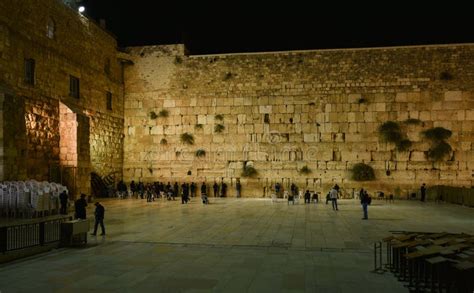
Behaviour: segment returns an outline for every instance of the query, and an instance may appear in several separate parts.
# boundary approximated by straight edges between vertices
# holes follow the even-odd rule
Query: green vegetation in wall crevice
[[[402,131],[400,124],[394,121],[387,121],[380,125],[378,129],[379,135],[383,141],[395,144],[397,151],[404,152],[409,150],[412,145],[412,143],[406,136]]]
[[[180,139],[181,137],[181,142],[185,144],[193,145],[194,143],[194,136],[191,134],[186,132],[186,133],[181,134]]]
[[[217,124],[216,126],[215,124],[214,131],[216,133],[221,133],[225,128],[225,126],[221,124]]]
[[[445,140],[449,139],[452,135],[452,131],[441,127],[436,127],[423,131],[422,134],[423,136],[428,139],[432,142],[430,149],[426,153],[427,158],[434,162],[441,161],[448,155],[452,152],[452,147]]]
[[[196,157],[204,157],[206,155],[206,151],[203,149],[198,149],[195,154]]]
[[[251,165],[247,165],[247,163],[245,163],[242,171],[241,176],[244,177],[250,178],[255,177],[258,173],[256,169],[252,166]]]
[[[351,172],[351,179],[355,181],[370,181],[375,180],[375,173],[372,167],[364,163],[357,163],[352,167]]]
[[[299,171],[300,174],[306,175],[312,173],[312,170],[307,166],[303,166]]]

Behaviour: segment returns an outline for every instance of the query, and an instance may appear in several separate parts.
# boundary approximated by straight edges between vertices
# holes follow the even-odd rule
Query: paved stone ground
[[[361,207],[356,200],[341,200],[339,212],[333,211],[330,205],[320,204],[305,205],[301,202],[293,206],[284,202],[272,203],[267,199],[210,199],[212,204],[204,206],[195,198],[190,204],[181,205],[180,201],[160,201],[149,203],[142,199],[105,200],[107,237],[89,237],[89,243],[85,248],[59,249],[40,256],[4,265],[0,269],[0,289],[1,293],[14,292],[160,292],[333,292],[408,292],[390,273],[380,274],[371,273],[373,266],[373,243],[389,235],[392,230],[424,231],[437,232],[441,231],[474,233],[474,209],[448,204],[422,203],[418,201],[398,201],[392,204],[376,200],[369,208],[369,221],[363,221]],[[87,214],[92,217],[92,205]]]

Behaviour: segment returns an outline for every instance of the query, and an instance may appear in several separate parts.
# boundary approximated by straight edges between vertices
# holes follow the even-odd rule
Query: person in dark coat
[[[98,226],[100,223],[102,233],[99,235],[105,235],[104,219],[105,213],[105,208],[98,202],[96,202],[95,205],[96,206],[95,213],[95,220],[94,231],[91,235],[95,236],[97,232]]]
[[[426,187],[425,183],[423,183],[420,189],[421,195],[421,201],[424,202],[426,197]]]
[[[130,184],[130,188],[132,195],[131,195],[132,197],[136,195],[135,194],[137,191],[137,186],[135,182],[134,181],[133,179]]]
[[[221,195],[222,197],[226,197],[227,189],[227,185],[224,181],[222,184],[221,191]]]
[[[361,189],[359,194],[360,198],[360,200],[363,210],[363,215],[364,215],[362,219],[367,220],[368,218],[368,205],[370,204],[371,200],[366,190]]]
[[[80,199],[76,200],[75,205],[75,218],[78,219],[86,219],[86,209],[87,205],[86,196],[85,194],[81,194]]]
[[[189,187],[187,183],[183,183],[181,187],[182,187],[182,196],[181,194],[182,200],[182,204],[184,204],[188,202],[189,200]]]
[[[213,186],[214,196],[214,197],[218,197],[219,193],[219,186],[217,182],[215,182]]]
[[[193,181],[190,186],[191,197],[195,197],[196,195],[196,185]]]
[[[304,195],[305,204],[308,203],[310,203],[311,198],[311,194],[310,194],[309,190],[306,190],[305,194]]]
[[[236,197],[239,198],[241,197],[241,189],[242,187],[239,179],[237,179],[236,188]]]
[[[65,190],[60,194],[59,199],[60,197],[60,214],[64,214],[63,215],[67,214],[67,210],[68,196],[66,190]]]
[[[209,202],[207,194],[207,187],[205,182],[203,182],[201,188],[201,197],[203,204],[208,204]]]

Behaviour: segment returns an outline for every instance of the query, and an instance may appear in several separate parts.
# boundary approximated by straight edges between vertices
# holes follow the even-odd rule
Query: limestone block
[[[462,96],[463,98],[462,91],[446,91],[444,94],[444,100],[447,101],[462,101]]]
[[[415,180],[416,172],[417,171],[407,171],[405,170],[401,171],[395,170],[391,170],[390,178],[391,176],[395,181],[410,182]]]
[[[260,134],[264,133],[264,124],[258,123],[260,124],[254,124],[254,132]]]
[[[317,135],[316,134],[312,134],[304,133],[303,136],[303,141],[307,143],[310,142],[314,142],[318,141],[316,139]]]
[[[161,126],[153,126],[151,130],[150,134],[155,135],[162,135],[163,133],[163,127]]]
[[[416,102],[420,101],[421,98],[421,94],[418,92],[410,92],[408,93],[407,94],[407,101],[410,102]]]
[[[407,97],[408,99],[407,93],[396,93],[395,100],[397,102],[407,102]]]
[[[271,114],[272,112],[272,105],[262,105],[260,106],[259,107],[259,113],[266,114]]]
[[[172,108],[176,107],[176,103],[175,100],[169,99],[165,100],[164,99],[163,106],[166,108]]]
[[[386,110],[386,103],[375,103],[375,111],[380,112],[385,112]]]
[[[472,121],[474,120],[474,110],[465,110],[465,120]]]

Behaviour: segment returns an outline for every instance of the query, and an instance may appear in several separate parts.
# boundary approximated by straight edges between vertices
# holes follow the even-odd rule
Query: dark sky
[[[436,4],[432,1],[419,6],[398,1],[392,3],[385,0],[363,6],[362,2],[350,5],[343,2],[333,1],[331,5],[322,5],[315,2],[309,4],[293,1],[280,4],[275,0],[264,5],[248,4],[237,1],[224,0],[217,4],[202,0],[197,4],[190,4],[185,1],[135,0],[84,0],[88,15],[95,20],[102,18],[106,20],[108,29],[117,36],[120,46],[184,43],[191,54],[206,54],[215,53],[273,51],[307,49],[365,47],[424,44],[455,43],[474,42],[474,23],[467,5],[453,2],[443,2]]]

